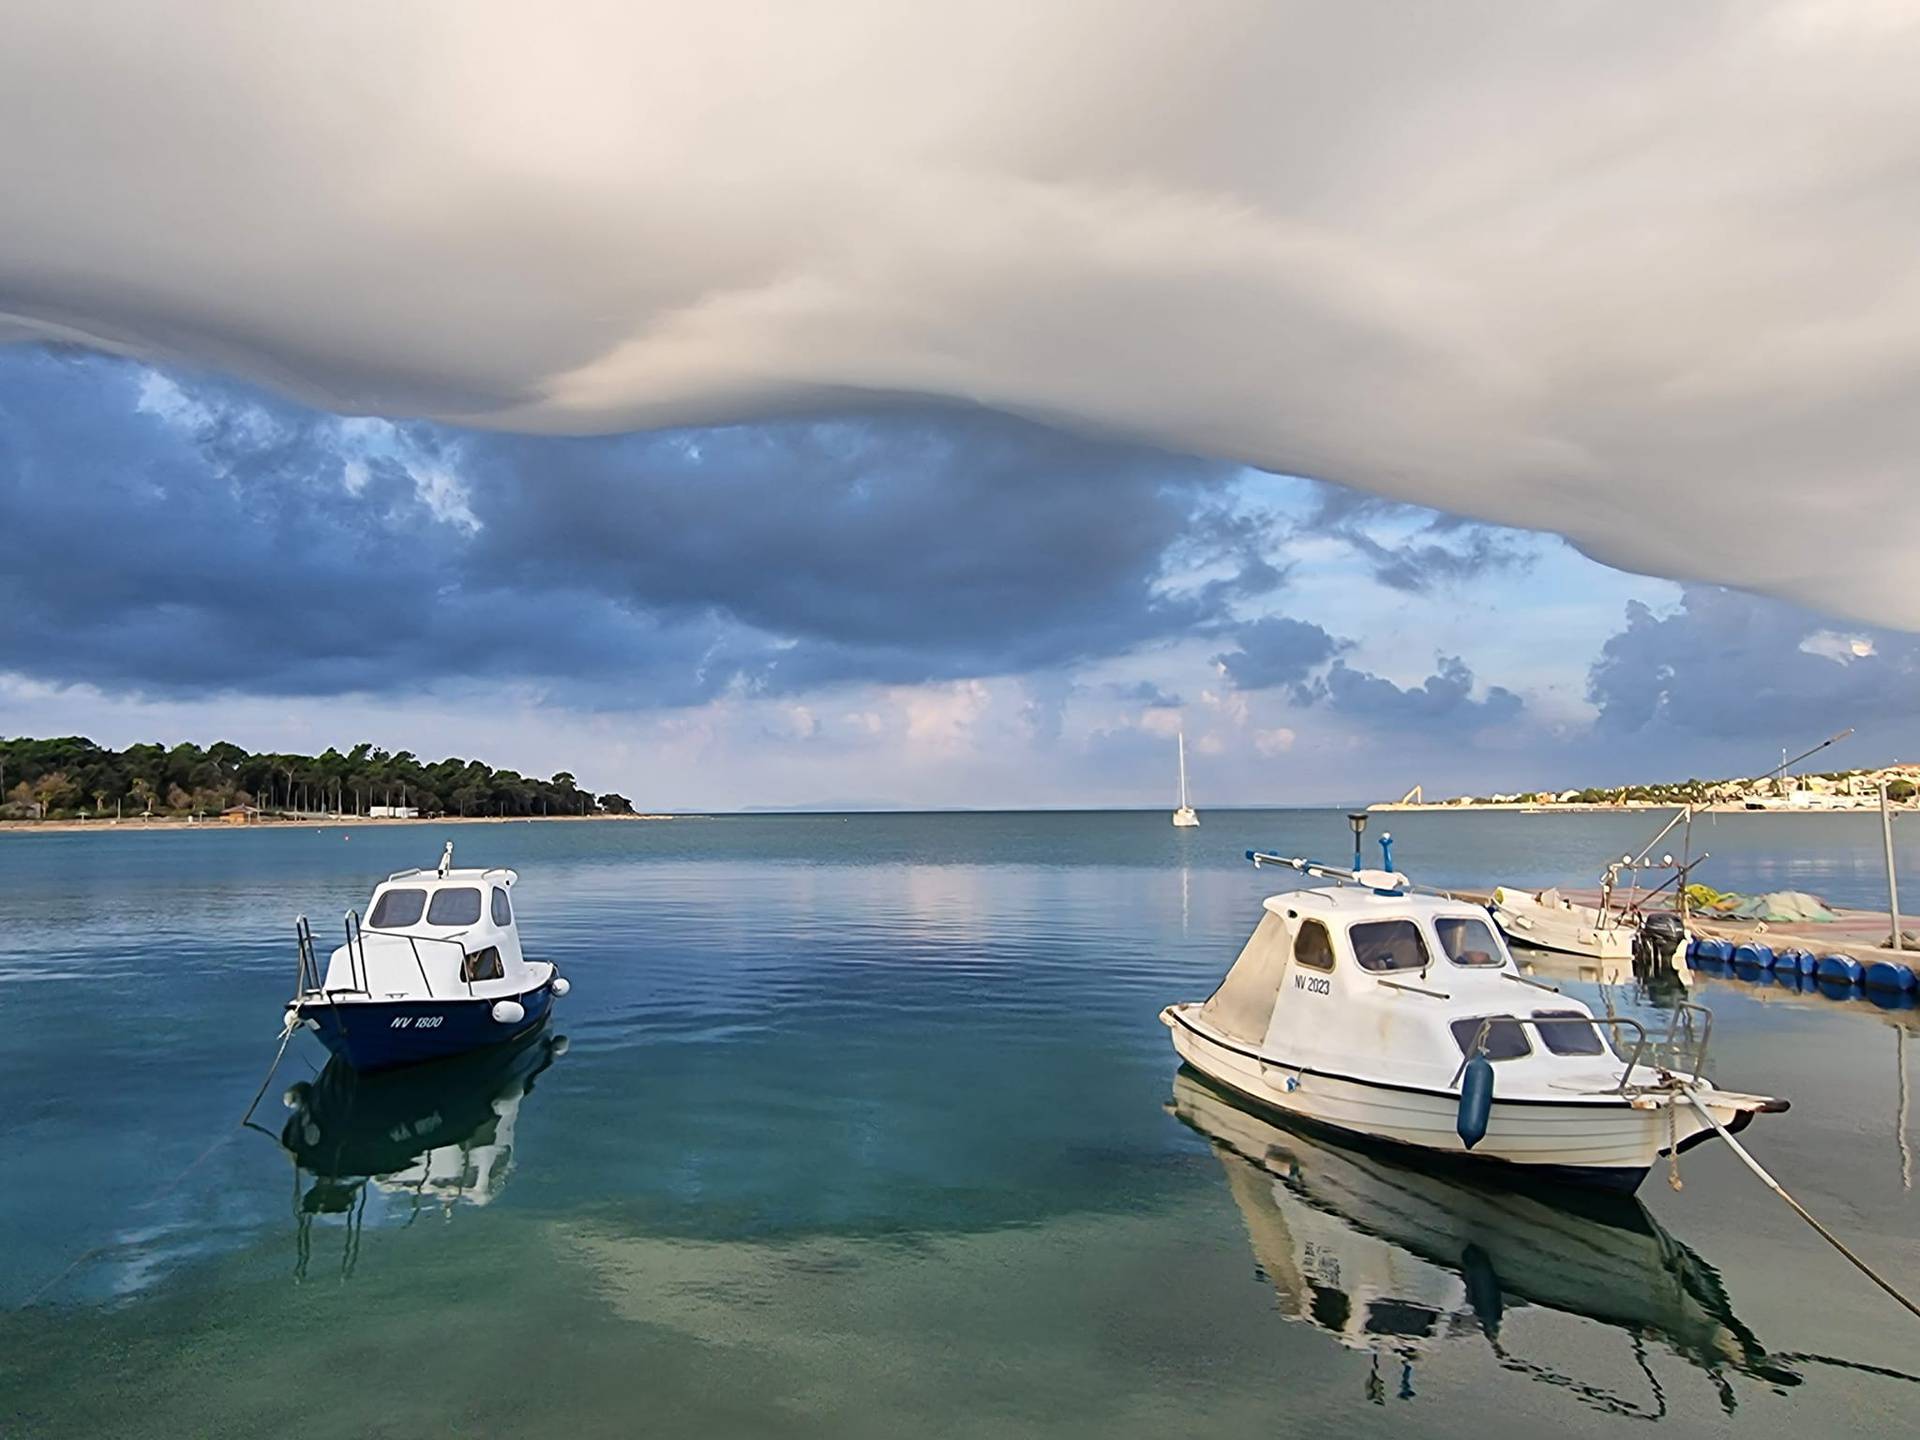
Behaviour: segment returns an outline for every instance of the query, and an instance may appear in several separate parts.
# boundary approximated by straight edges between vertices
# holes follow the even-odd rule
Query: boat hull
[[[518,995],[444,999],[407,999],[330,1003],[324,1000],[301,1001],[301,1015],[327,1050],[358,1071],[370,1072],[437,1060],[514,1040],[539,1026],[548,1017],[553,1001],[553,976],[543,983]],[[493,1019],[493,1007],[503,1000],[516,1000],[525,1012],[519,1021],[507,1024]]]
[[[1485,1137],[1470,1151],[1455,1131],[1460,1106],[1457,1094],[1390,1085],[1279,1064],[1214,1036],[1182,1012],[1188,1007],[1171,1007],[1162,1014],[1180,1058],[1208,1080],[1273,1118],[1302,1121],[1341,1133],[1547,1181],[1571,1183],[1630,1193],[1675,1142],[1681,1151],[1714,1133],[1703,1118],[1686,1103],[1639,1106],[1611,1097],[1574,1101],[1494,1098]],[[1709,1090],[1706,1101],[1730,1132],[1745,1128],[1752,1111],[1729,1102],[1721,1115]]]
[[[1604,961],[1631,961],[1634,952],[1635,928],[1621,923],[1602,924],[1598,913],[1586,907],[1540,905],[1535,898],[1502,888],[1496,891],[1496,902],[1488,908],[1508,941],[1537,949]]]

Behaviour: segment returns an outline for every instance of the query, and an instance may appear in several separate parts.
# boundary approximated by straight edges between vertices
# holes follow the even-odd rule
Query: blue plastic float
[[[1732,961],[1736,967],[1756,967],[1763,970],[1772,968],[1774,961],[1774,953],[1771,947],[1758,942],[1743,942],[1733,950]]]
[[[1692,958],[1695,963],[1708,967],[1716,968],[1725,966],[1732,959],[1734,947],[1727,941],[1714,938],[1700,938],[1695,941],[1692,948]]]
[[[1895,962],[1875,961],[1866,965],[1862,975],[1862,984],[1870,989],[1899,993],[1911,991],[1917,986],[1915,972],[1907,965]]]
[[[1818,959],[1815,974],[1823,981],[1851,986],[1860,984],[1863,974],[1863,968],[1859,962],[1845,955],[1829,954]]]
[[[1773,969],[1776,974],[1788,973],[1800,975],[1812,975],[1817,965],[1817,957],[1811,952],[1803,949],[1789,948],[1776,952],[1773,962]]]

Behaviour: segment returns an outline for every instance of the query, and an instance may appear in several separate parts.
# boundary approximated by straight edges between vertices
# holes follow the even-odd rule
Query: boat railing
[[[467,954],[463,940],[457,937],[416,935],[410,932],[375,928],[369,931],[362,926],[356,913],[349,911],[348,917],[352,924],[353,935],[360,940],[362,974],[364,978],[364,937],[366,933],[393,938],[404,938],[409,944],[429,998],[436,998],[418,948],[420,942],[453,945],[464,960]],[[468,996],[473,994],[471,978],[464,978]]]
[[[1382,987],[1443,1000],[1450,1000],[1450,994],[1422,986],[1385,978],[1376,977],[1376,983]]]
[[[1458,1084],[1469,1060],[1484,1052],[1488,1036],[1496,1023],[1509,1022],[1539,1030],[1547,1026],[1599,1026],[1611,1030],[1610,1045],[1616,1057],[1626,1059],[1617,1089],[1623,1095],[1633,1084],[1633,1077],[1651,1049],[1655,1067],[1663,1072],[1678,1072],[1698,1077],[1705,1063],[1712,1027],[1712,1011],[1696,1002],[1682,1001],[1676,1005],[1665,1036],[1655,1042],[1643,1021],[1629,1016],[1557,1015],[1501,1015],[1484,1017],[1452,1080]],[[1631,1031],[1635,1041],[1630,1054],[1621,1057],[1620,1031]]]
[[[1617,1091],[1625,1093],[1649,1043],[1649,1036],[1644,1023],[1632,1017],[1568,1014],[1564,1015],[1498,1015],[1484,1017],[1472,1040],[1466,1047],[1460,1067],[1456,1070],[1452,1083],[1459,1084],[1468,1063],[1477,1055],[1484,1053],[1487,1039],[1494,1025],[1503,1022],[1532,1027],[1537,1031],[1551,1025],[1572,1026],[1607,1027],[1615,1032],[1610,1043],[1616,1057],[1620,1057],[1621,1047],[1617,1032],[1622,1029],[1632,1030],[1635,1037],[1634,1047],[1622,1071]]]
[[[456,937],[418,936],[402,931],[364,927],[357,912],[348,910],[342,919],[353,986],[328,990],[324,986],[324,974],[318,961],[310,925],[304,914],[296,917],[296,937],[299,953],[298,993],[304,995],[369,994],[364,940],[367,934],[405,939],[408,943],[428,998],[437,998],[418,946],[420,942],[454,945],[464,959],[466,954],[464,942]],[[462,968],[463,980],[469,997],[473,995],[472,981]]]

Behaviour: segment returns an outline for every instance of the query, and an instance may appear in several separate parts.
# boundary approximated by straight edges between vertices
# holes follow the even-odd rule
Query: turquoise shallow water
[[[1210,990],[1277,882],[1238,859],[1248,844],[1339,857],[1349,841],[1338,813],[1218,811],[1181,833],[1161,814],[754,817],[625,824],[0,837],[0,1433],[10,1435],[869,1435],[1402,1433],[1475,1436],[1627,1430],[1655,1419],[1673,1433],[1894,1434],[1911,1429],[1920,1332],[1713,1146],[1685,1157],[1681,1192],[1651,1177],[1637,1206],[1571,1206],[1514,1196],[1264,1126],[1177,1074],[1157,1008]],[[386,870],[430,862],[449,832],[462,862],[512,864],[527,945],[573,977],[555,1028],[519,1054],[353,1090],[298,1040],[249,1132],[234,1125],[266,1066],[292,973],[291,916],[304,910],[325,940]],[[1920,1240],[1899,1121],[1912,1013],[1707,980],[1722,1083],[1792,1095],[1796,1108],[1748,1133],[1775,1171],[1896,1279],[1920,1288]],[[1433,883],[1582,881],[1651,827],[1602,817],[1408,816],[1394,819],[1400,865]],[[1738,817],[1696,831],[1723,888],[1801,886],[1858,905],[1878,900],[1879,835],[1870,818]]]

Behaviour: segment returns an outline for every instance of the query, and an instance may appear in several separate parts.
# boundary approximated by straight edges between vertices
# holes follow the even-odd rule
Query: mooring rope
[[[150,1207],[169,1195],[211,1156],[230,1141],[239,1128],[262,1128],[251,1125],[251,1117],[277,1069],[296,1026],[290,1022],[283,1030],[278,1050],[257,1092],[235,1130],[223,1132],[169,1182],[142,1202],[138,1209]],[[34,1290],[23,1303],[22,1308],[31,1307],[58,1287],[85,1264],[118,1248],[122,1242],[114,1241],[94,1246],[76,1257],[57,1274]]]
[[[1714,1116],[1691,1085],[1682,1084],[1680,1090],[1745,1165],[1816,1232],[1854,1266],[1916,1318],[1920,1318],[1920,1307],[1857,1255],[1774,1179]]]
[[[240,1126],[246,1127],[272,1079],[284,1054],[291,1037],[297,1027],[297,1020],[289,1018],[283,1028],[276,1054],[251,1102],[240,1120]]]

